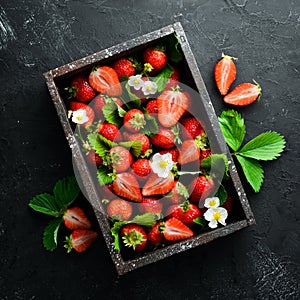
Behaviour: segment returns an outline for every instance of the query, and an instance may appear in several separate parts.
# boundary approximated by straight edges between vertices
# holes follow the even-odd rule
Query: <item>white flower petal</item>
[[[142,92],[143,92],[145,96],[152,94],[155,94],[157,91],[157,84],[155,82],[151,81],[147,81],[145,82],[144,83],[144,84],[142,88]]]
[[[209,208],[204,214],[204,218],[208,221],[214,220],[213,219],[213,213],[214,213],[213,209]]]
[[[87,116],[86,111],[87,110],[81,109],[78,110],[73,112],[72,116],[72,120],[73,122],[78,124],[82,124],[86,123],[89,119]]]
[[[218,223],[216,222],[218,221],[212,220],[211,220],[208,225],[209,227],[213,229],[216,228],[217,228]]]
[[[137,90],[141,89],[144,85],[144,81],[142,79],[142,75],[137,75],[133,76],[130,76],[128,81],[128,85],[132,87],[136,90]]]
[[[155,154],[154,154],[150,162],[151,167],[153,172],[157,174],[159,177],[166,178],[169,174],[173,167],[174,162],[172,161],[172,157],[170,153],[164,154],[162,155],[158,153],[157,153]]]
[[[207,208],[215,208],[219,206],[220,205],[220,201],[218,197],[213,197],[205,199],[204,207],[205,206]]]

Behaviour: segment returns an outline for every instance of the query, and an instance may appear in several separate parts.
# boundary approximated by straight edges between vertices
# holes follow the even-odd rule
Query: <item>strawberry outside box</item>
[[[109,251],[118,273],[121,275],[138,268],[181,252],[209,242],[217,238],[225,236],[250,225],[254,224],[255,220],[245,193],[239,178],[236,168],[229,151],[218,123],[218,119],[216,115],[204,83],[192,52],[183,29],[179,22],[161,29],[109,48],[49,71],[44,74],[45,80],[70,147],[72,152],[75,173],[80,182],[81,188],[94,209],[100,227]],[[114,249],[114,240],[110,232],[110,224],[100,200],[96,185],[83,156],[78,143],[75,138],[74,129],[68,118],[68,110],[63,92],[63,88],[72,76],[91,69],[93,66],[111,64],[111,62],[121,57],[128,56],[134,52],[141,51],[150,45],[157,43],[165,38],[175,34],[177,36],[183,56],[182,68],[184,73],[184,81],[195,90],[198,96],[197,105],[201,112],[201,117],[204,121],[205,125],[205,129],[212,147],[216,153],[222,153],[226,155],[228,159],[230,182],[229,190],[231,195],[234,199],[235,210],[234,214],[225,226],[199,233],[191,238],[184,240],[150,252],[146,252],[137,258],[124,258],[121,253]]]

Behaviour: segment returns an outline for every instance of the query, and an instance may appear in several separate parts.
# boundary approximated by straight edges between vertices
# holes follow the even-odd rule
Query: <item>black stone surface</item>
[[[0,299],[217,299],[299,299],[300,262],[299,155],[299,40],[300,1],[195,0],[167,1],[54,1],[13,0],[0,2],[0,76],[1,130],[0,147],[1,151],[0,246]],[[238,110],[246,120],[247,140],[266,130],[275,130],[286,136],[287,142],[286,150],[279,160],[264,164],[265,180],[261,192],[256,194],[244,183],[258,225],[130,273],[122,277],[117,276],[102,237],[85,253],[79,255],[75,253],[66,254],[62,242],[65,232],[61,232],[59,238],[60,247],[53,253],[46,252],[41,245],[41,236],[48,219],[34,212],[26,205],[35,194],[51,190],[55,182],[62,177],[73,173],[70,151],[42,76],[43,72],[121,42],[180,20],[185,30],[213,103],[218,114],[226,108],[214,85],[212,70],[222,51],[239,58],[237,63],[238,75],[234,85],[255,78],[263,87],[263,96],[260,102]],[[86,202],[82,202],[93,218],[92,210]]]

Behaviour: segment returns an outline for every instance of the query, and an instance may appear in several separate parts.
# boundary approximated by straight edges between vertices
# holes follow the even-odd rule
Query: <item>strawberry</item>
[[[150,114],[156,114],[158,113],[158,109],[157,100],[155,99],[148,101],[146,107],[147,112]]]
[[[86,161],[89,163],[87,164],[99,166],[102,164],[102,159],[97,153],[96,154],[94,150],[91,150],[87,153],[86,157]]]
[[[74,230],[70,236],[66,238],[64,247],[67,248],[67,252],[69,253],[72,249],[76,250],[78,252],[82,252],[86,251],[89,247],[95,240],[98,236],[98,233],[94,231],[81,229],[77,229],[79,230]]]
[[[93,123],[94,119],[94,113],[93,109],[89,106],[83,103],[78,102],[74,101],[70,102],[70,108],[72,111],[76,111],[80,109],[82,109],[86,111],[86,114],[89,120],[82,125],[87,126]]]
[[[139,210],[141,214],[144,214],[148,212],[156,213],[157,214],[162,213],[162,209],[163,207],[161,202],[155,197],[143,197],[143,199],[141,203],[139,205]]]
[[[202,149],[201,151],[200,160],[200,164],[202,164],[202,160],[210,156],[212,152],[211,153],[211,149]]]
[[[214,75],[217,86],[221,94],[222,95],[226,95],[231,85],[235,79],[236,77],[236,67],[233,61],[235,58],[225,55],[222,52],[222,58],[216,65],[214,69]]]
[[[176,218],[174,217],[173,217],[164,222],[164,224],[160,227],[162,227],[162,231],[165,238],[169,241],[174,241],[186,239],[191,237],[194,235],[193,231],[189,228],[182,222]]]
[[[250,104],[257,100],[258,102],[262,94],[262,91],[260,86],[258,83],[254,84],[248,83],[243,83],[234,88],[231,92],[224,97],[224,102],[228,104],[239,106],[245,106]]]
[[[159,131],[154,135],[150,138],[151,142],[155,145],[161,148],[168,149],[169,149],[175,146],[174,140],[174,136],[173,132],[169,129],[163,128],[159,128]]]
[[[141,133],[137,133],[133,134],[124,133],[124,136],[127,140],[132,141],[140,141],[142,145],[141,154],[144,154],[150,147],[150,142],[149,138],[145,135]]]
[[[107,212],[108,216],[114,219],[121,221],[128,220],[131,218],[133,209],[132,206],[132,204],[125,200],[121,199],[112,199],[107,206]]]
[[[73,207],[67,209],[63,216],[63,220],[65,225],[68,229],[74,230],[75,229],[90,229],[91,227],[91,223],[90,221],[85,214],[83,210],[79,207]]]
[[[144,126],[146,124],[143,112],[141,110],[137,109],[131,109],[125,114],[124,119],[124,125],[126,129],[132,132],[137,132],[141,130]]]
[[[115,70],[107,66],[103,66],[101,67],[94,67],[89,76],[89,82],[92,88],[98,92],[105,94],[112,97],[116,97],[122,94],[122,87],[119,80],[118,76]]]
[[[180,77],[178,68],[174,66],[172,66],[173,72],[173,73],[168,80],[166,86],[165,85],[165,90],[170,90],[171,88],[175,88],[177,85],[179,81],[179,79]]]
[[[113,63],[113,68],[116,72],[120,80],[123,77],[127,76],[129,77],[135,74],[135,68],[132,62],[126,58],[122,58]]]
[[[138,159],[133,163],[131,167],[134,174],[138,176],[146,179],[147,177],[152,171],[151,165],[149,160],[147,159]]]
[[[156,174],[153,173],[149,178],[145,184],[142,190],[142,195],[145,196],[149,196],[156,195],[165,194],[169,192],[174,188],[175,182],[172,174],[169,174],[168,177],[164,178],[160,177]]]
[[[109,140],[116,142],[118,142],[122,141],[122,136],[118,128],[115,124],[106,123],[102,123],[99,129],[99,134],[100,134]]]
[[[178,162],[179,155],[179,151],[178,148],[174,147],[174,148],[166,150],[162,150],[158,152],[163,155],[163,154],[170,153],[172,157],[173,162]]]
[[[161,125],[165,127],[171,127],[175,125],[187,109],[189,104],[189,100],[185,93],[182,93],[179,88],[175,88],[171,90],[166,90],[160,94],[161,95],[157,98],[158,110],[158,119]]]
[[[142,196],[140,191],[138,182],[135,176],[129,173],[124,172],[126,173],[119,173],[113,183],[113,189],[115,193],[116,194],[121,197],[123,197],[133,201],[134,202],[142,202]]]
[[[96,95],[95,91],[93,90],[88,81],[86,76],[82,75],[78,75],[73,79],[71,83],[71,87],[65,88],[70,94],[70,97],[75,99],[81,102],[88,102],[92,100]]]
[[[202,175],[200,175],[193,180],[190,185],[189,190],[190,197],[190,201],[197,203],[200,201],[198,200],[203,200],[209,197],[213,193],[215,186],[213,180]]]
[[[164,197],[164,200],[166,204],[178,204],[182,202],[188,198],[189,196],[188,192],[186,188],[181,182],[175,181],[175,185],[173,189]]]
[[[162,232],[161,228],[162,222],[160,221],[158,221],[150,230],[148,233],[148,240],[150,244],[155,245],[161,245],[165,243],[166,241]]]
[[[222,206],[224,208],[228,211],[229,214],[232,210],[233,208],[233,200],[231,196],[227,195],[227,196],[226,200]]]
[[[181,130],[181,134],[183,139],[194,139],[198,136],[203,134],[204,132],[204,130],[200,122],[194,117],[185,117],[180,120],[181,126],[182,124]]]
[[[110,154],[113,168],[119,173],[126,171],[130,166],[132,164],[133,160],[132,154],[125,148],[121,146],[116,146],[110,149]]]
[[[165,49],[162,47],[149,47],[144,51],[143,56],[144,63],[149,64],[150,64],[151,74],[153,74],[159,71],[164,68],[167,62],[167,57],[163,50]]]
[[[98,119],[104,119],[102,108],[107,104],[110,103],[114,103],[120,106],[124,105],[123,104],[122,101],[118,98],[114,98],[104,96],[106,95],[99,94],[94,99],[91,104],[92,108],[94,109],[95,115]]]
[[[190,139],[189,140],[185,140],[182,144],[180,151],[180,154],[178,162],[182,165],[195,161],[198,161],[200,157],[200,150],[194,140]]]
[[[186,201],[182,204],[170,206],[167,212],[168,217],[174,217],[178,219],[183,222],[183,223],[189,227],[192,227],[196,224],[192,221],[200,216],[201,218],[201,213],[198,207],[194,204],[189,203],[189,201]]]
[[[184,116],[189,116],[193,115],[190,113],[193,112],[192,101],[193,103],[191,96],[188,92],[183,92],[187,98],[188,100],[188,106],[183,115]]]
[[[122,227],[120,231],[120,235],[122,239],[123,243],[126,247],[132,247],[134,251],[138,252],[143,251],[146,246],[147,242],[147,235],[144,229],[140,226],[136,224],[127,224]]]
[[[102,186],[98,185],[97,188],[98,186],[98,191],[101,197],[101,199],[111,199],[115,198],[115,194],[113,192],[113,186],[112,184],[108,184],[104,186]]]

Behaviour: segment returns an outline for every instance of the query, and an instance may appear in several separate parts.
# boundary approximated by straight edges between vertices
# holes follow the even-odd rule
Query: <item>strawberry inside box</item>
[[[228,150],[210,99],[181,24],[176,23],[159,30],[101,51],[45,73],[46,82],[71,149],[77,181],[94,210],[118,274],[122,274],[153,262],[224,236],[255,223],[253,215],[233,161]]]

